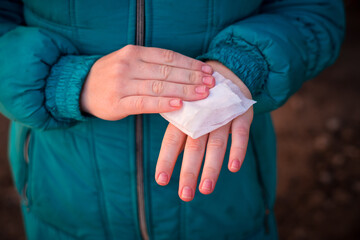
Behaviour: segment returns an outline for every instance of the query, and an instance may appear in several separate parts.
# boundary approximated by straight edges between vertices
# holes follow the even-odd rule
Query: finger
[[[198,60],[194,59],[173,51],[165,49],[150,47],[140,47],[141,51],[139,51],[140,59],[143,61],[152,63],[163,64],[181,68],[190,69],[204,72],[209,74],[213,73],[212,67],[205,63]]]
[[[155,178],[157,183],[162,186],[167,185],[170,180],[176,161],[178,156],[182,150],[184,143],[186,139],[186,135],[177,128],[171,124],[169,124],[165,133],[164,136],[161,147],[156,167]]]
[[[181,98],[182,100],[191,101],[198,100],[206,98],[209,94],[209,87],[202,85],[190,85],[168,82],[164,81],[152,80],[131,80],[123,89],[123,90],[127,96],[139,95],[146,96],[153,96],[166,97]]]
[[[249,137],[250,127],[252,121],[253,111],[251,107],[245,114],[238,117],[232,121],[231,132],[232,130],[232,141],[229,160],[228,167],[231,172],[235,172],[239,171],[244,160],[246,154]]]
[[[197,181],[202,162],[203,157],[204,155],[207,138],[208,135],[205,135],[197,139],[192,139],[191,137],[187,137],[187,138],[184,150],[184,155],[180,174],[179,189],[178,193],[180,197],[183,201],[191,201],[194,197]]]
[[[206,152],[206,156],[199,187],[200,192],[204,194],[208,194],[212,193],[215,187],[218,177],[220,173],[226,149],[228,138],[229,137],[230,123],[220,128],[213,131],[209,135]]]
[[[121,99],[119,103],[115,108],[115,111],[117,111],[121,114],[132,115],[136,114],[151,113],[161,113],[174,111],[180,109],[182,106],[182,100],[177,98],[156,97],[148,96],[130,96]]]
[[[202,85],[204,84],[212,88],[215,84],[215,80],[213,76],[209,74],[199,71],[175,67],[169,65],[149,63],[145,62],[139,62],[136,66],[138,71],[135,71],[131,77],[135,79],[141,79],[146,80],[150,79],[167,81],[171,82],[189,84]]]

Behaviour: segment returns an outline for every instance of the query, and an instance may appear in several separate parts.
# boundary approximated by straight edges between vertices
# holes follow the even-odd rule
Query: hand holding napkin
[[[213,75],[216,81],[215,87],[211,88],[209,96],[205,99],[191,102],[187,101],[183,101],[183,107],[179,110],[162,114],[160,115],[186,134],[194,139],[206,134],[228,123],[238,116],[246,112],[256,101],[246,98],[237,85],[217,72],[214,72]]]

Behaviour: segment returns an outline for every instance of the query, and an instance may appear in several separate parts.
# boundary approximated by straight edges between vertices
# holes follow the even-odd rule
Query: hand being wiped
[[[167,185],[169,181],[179,154],[184,150],[183,158],[180,176],[178,193],[181,199],[185,201],[190,201],[194,198],[197,181],[204,156],[206,147],[206,156],[199,188],[200,192],[204,194],[209,194],[213,192],[216,183],[221,169],[226,149],[228,137],[230,132],[232,133],[232,143],[230,151],[230,157],[228,165],[229,170],[236,173],[240,168],[245,157],[249,135],[250,127],[253,117],[253,110],[251,106],[245,113],[237,117],[225,125],[215,130],[196,139],[189,137],[173,125],[169,124],[164,136],[156,168],[155,178],[158,184],[163,185]],[[220,63],[215,61],[209,61],[208,64],[212,66],[214,70],[222,74],[225,78],[230,79],[239,87],[241,91],[247,98],[251,99],[251,94],[243,82],[230,70]]]
[[[223,126],[238,116],[246,112],[256,101],[246,98],[237,85],[217,72],[214,72],[213,76],[216,80],[216,84],[214,88],[212,88],[208,97],[204,99],[196,101],[183,101],[183,107],[179,110],[161,114],[163,117],[180,130],[192,138],[195,139]]]

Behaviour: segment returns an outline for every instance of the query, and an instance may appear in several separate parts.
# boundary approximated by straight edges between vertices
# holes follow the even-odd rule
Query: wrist
[[[218,72],[226,78],[230,80],[239,87],[241,91],[247,98],[252,99],[252,97],[251,93],[248,88],[239,77],[228,68],[226,66],[219,62],[214,60],[210,60],[205,62],[210,65],[214,70],[214,71]]]

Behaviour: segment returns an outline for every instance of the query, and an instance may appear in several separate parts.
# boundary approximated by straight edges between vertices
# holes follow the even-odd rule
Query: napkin
[[[240,90],[238,86],[234,84],[231,80],[227,79],[218,72],[214,72],[213,75],[216,81],[215,86],[211,89],[208,97],[204,99],[196,101],[183,101],[183,105],[182,108],[176,111],[166,113],[162,113],[161,116],[171,123],[183,132],[194,139],[198,138],[220,127],[225,125],[240,115],[246,112],[256,101],[246,98],[244,94]]]

